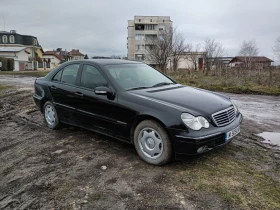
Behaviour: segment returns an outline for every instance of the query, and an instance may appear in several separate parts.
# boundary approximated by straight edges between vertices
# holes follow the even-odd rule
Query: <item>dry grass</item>
[[[185,178],[184,180],[187,184],[187,190],[204,193],[212,193],[217,195],[225,201],[233,206],[237,206],[242,209],[280,209],[280,183],[275,181],[270,177],[265,175],[264,173],[257,171],[245,162],[240,162],[222,153],[214,153],[193,163],[183,174]]]
[[[25,76],[36,77],[43,77],[47,75],[50,71],[0,71],[0,75],[13,75],[27,77]]]
[[[208,75],[200,71],[180,71],[169,73],[169,76],[175,80],[179,83],[200,88],[216,91],[236,93],[259,94],[280,95],[280,69],[272,69],[260,71],[252,70],[245,70],[229,69],[220,73],[216,71],[208,73]]]
[[[4,85],[0,85],[0,90],[5,90],[9,88],[11,88],[11,86]]]

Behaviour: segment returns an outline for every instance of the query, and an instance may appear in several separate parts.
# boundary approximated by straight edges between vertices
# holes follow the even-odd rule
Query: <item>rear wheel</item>
[[[172,146],[169,137],[164,129],[158,122],[151,120],[145,120],[141,122],[140,122],[136,128],[134,132],[134,144],[137,151],[137,152],[142,159],[148,163],[155,165],[162,165],[166,164],[171,161],[172,155]]]
[[[44,104],[43,112],[44,110],[44,119],[48,127],[52,129],[57,129],[59,128],[61,124],[58,117],[56,110],[52,102],[48,101]]]

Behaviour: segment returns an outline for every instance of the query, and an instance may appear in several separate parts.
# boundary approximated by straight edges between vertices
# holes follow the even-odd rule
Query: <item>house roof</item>
[[[251,57],[247,56],[237,56],[233,58],[230,62],[230,63],[235,61],[235,59],[239,61],[240,62],[245,62],[247,59],[247,62],[249,58],[251,62],[274,62],[274,61],[264,56],[251,56],[253,57],[249,56]]]
[[[60,60],[64,60],[64,58],[60,55],[58,54],[54,51],[46,51],[46,53],[45,51],[43,55],[52,55],[59,59]]]
[[[25,49],[27,47],[0,47],[0,52],[19,52]]]
[[[77,50],[73,49],[69,52],[73,57],[74,55],[79,56],[85,56],[83,54],[79,52],[79,49],[75,49]]]

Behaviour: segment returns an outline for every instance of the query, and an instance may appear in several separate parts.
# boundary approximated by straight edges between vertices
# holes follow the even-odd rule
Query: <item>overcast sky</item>
[[[273,59],[272,47],[276,38],[280,35],[280,0],[198,0],[189,1],[187,0],[124,0],[47,0],[1,0],[0,5],[0,30],[4,30],[4,18],[6,31],[14,29],[21,34],[32,35],[37,37],[44,50],[53,49],[60,47],[67,50],[78,49],[83,53],[92,56],[128,55],[126,46],[127,38],[127,20],[133,19],[135,15],[170,16],[174,26],[175,26],[185,34],[187,42],[194,43],[202,42],[207,37],[214,39],[224,44],[227,56],[234,56],[238,53],[239,47],[243,40],[255,40],[260,50],[260,54]]]

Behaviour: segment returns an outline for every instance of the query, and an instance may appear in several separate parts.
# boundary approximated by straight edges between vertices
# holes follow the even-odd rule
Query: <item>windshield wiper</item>
[[[143,89],[150,88],[152,87],[143,86],[139,86],[141,87],[136,87],[126,90],[128,91],[132,90],[136,90]]]
[[[153,87],[157,87],[167,85],[175,84],[176,83],[162,82],[160,83],[158,83],[152,86]]]

